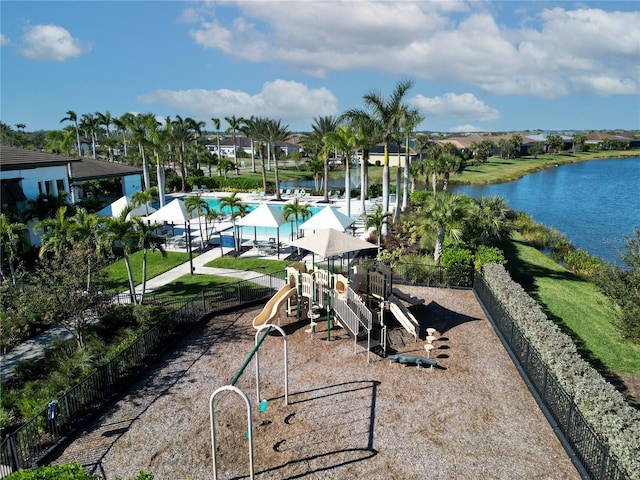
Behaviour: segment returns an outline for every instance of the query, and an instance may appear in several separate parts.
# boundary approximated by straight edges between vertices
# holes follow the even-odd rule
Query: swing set
[[[284,366],[284,399],[285,405],[288,405],[288,358],[287,337],[285,332],[278,325],[266,324],[257,328],[255,335],[254,346],[249,354],[229,385],[222,386],[212,393],[209,404],[212,448],[213,475],[213,479],[217,480],[217,467],[216,444],[215,419],[214,413],[215,407],[214,401],[217,395],[223,392],[230,391],[239,395],[246,405],[247,417],[247,432],[246,437],[249,443],[249,458],[250,478],[254,480],[253,420],[252,416],[251,403],[248,396],[239,388],[235,385],[255,355],[255,372],[256,394],[260,412],[264,412],[267,407],[267,399],[261,399],[260,393],[259,354],[259,350],[262,344],[273,328],[283,336]],[[258,338],[260,334],[264,329],[264,333]]]

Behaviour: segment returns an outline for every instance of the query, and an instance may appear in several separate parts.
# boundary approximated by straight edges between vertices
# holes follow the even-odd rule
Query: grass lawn
[[[585,281],[570,272],[527,243],[519,234],[515,234],[511,242],[505,244],[505,254],[508,260],[508,267],[513,277],[542,307],[547,315],[557,323],[571,336],[583,355],[597,368],[603,367],[607,370],[619,376],[640,376],[640,346],[623,341],[613,325],[613,311],[607,300],[594,284]]]
[[[570,152],[550,155],[540,155],[536,158],[530,157],[523,157],[515,159],[505,160],[498,157],[491,157],[486,164],[466,168],[461,174],[452,174],[449,183],[478,184],[503,182],[515,180],[527,174],[557,165],[582,161],[606,158],[640,156],[640,150],[613,150],[611,151],[585,152],[574,153]],[[294,182],[298,180],[313,180],[313,175],[309,172],[293,168],[285,167],[279,169],[280,182]],[[382,167],[370,165],[368,170],[369,184],[382,183]],[[344,179],[344,169],[330,171],[329,175],[331,179]],[[241,171],[243,176],[261,178],[261,173],[254,174],[246,169]],[[396,172],[397,168],[390,167],[391,184],[395,185]],[[268,181],[274,181],[274,172],[267,172]],[[424,185],[424,177],[418,181],[418,185]]]
[[[549,155],[540,155],[536,158],[530,157],[524,157],[507,160],[492,156],[487,163],[481,165],[468,167],[461,173],[450,176],[450,183],[464,183],[477,184],[503,182],[515,180],[527,174],[557,165],[582,161],[627,156],[640,156],[640,151],[636,150],[616,151],[568,153]]]
[[[230,284],[234,284],[241,280],[237,279],[239,278],[223,276],[203,274],[197,274],[193,275],[186,275],[177,279],[177,280],[154,291],[155,294],[169,294],[172,296],[190,298],[200,293],[204,289],[208,289]],[[206,264],[207,267],[222,268],[257,272],[266,274],[281,271],[288,265],[294,262],[253,258],[242,258],[220,257]]]
[[[233,277],[227,277],[203,274],[195,274],[193,275],[185,275],[168,284],[165,285],[155,290],[153,294],[164,295],[170,295],[173,297],[178,297],[191,298],[200,293],[205,289],[209,289],[239,282],[240,279]]]
[[[272,260],[257,258],[242,258],[220,257],[204,265],[208,267],[222,268],[257,272],[266,274],[282,270],[294,262],[281,260]]]
[[[185,252],[167,252],[164,258],[159,252],[155,251],[147,253],[147,280],[148,280],[169,270],[188,261],[190,256]],[[128,276],[124,260],[123,257],[108,267],[107,266],[109,288],[118,291],[123,290],[128,290],[129,286],[128,281]],[[130,255],[130,261],[134,279],[136,285],[142,283],[142,251]]]

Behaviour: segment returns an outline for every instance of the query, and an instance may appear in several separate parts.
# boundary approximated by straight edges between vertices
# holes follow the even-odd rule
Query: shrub
[[[557,325],[546,317],[539,305],[516,283],[512,281],[504,266],[489,264],[484,267],[484,276],[493,293],[538,353],[553,375],[577,406],[580,412],[596,433],[608,446],[612,455],[619,460],[619,464],[628,474],[630,479],[640,479],[640,458],[638,454],[640,433],[640,414],[627,403],[624,397],[578,354],[577,349],[570,337],[561,331]]]
[[[6,477],[6,480],[94,480],[93,476],[85,472],[79,464],[75,463],[64,465],[60,465],[44,466],[40,467],[35,470],[20,470]]]
[[[95,480],[96,477],[85,472],[78,463],[72,463],[65,465],[58,465],[44,466],[40,467],[35,470],[20,470],[6,477],[6,480]],[[152,472],[140,471],[136,477],[128,480],[152,480],[156,477]],[[115,480],[124,480],[120,477],[116,476]]]
[[[469,271],[473,262],[473,255],[470,250],[460,246],[451,245],[446,247],[443,251],[440,261],[445,273],[445,285],[466,286],[468,283],[469,275]]]
[[[481,245],[476,249],[474,256],[474,267],[476,271],[481,271],[483,266],[490,263],[503,265],[507,263],[506,262],[503,251],[496,247],[492,247]]]

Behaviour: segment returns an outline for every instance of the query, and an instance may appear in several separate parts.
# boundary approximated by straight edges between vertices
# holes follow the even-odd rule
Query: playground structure
[[[273,322],[280,319],[281,311],[290,317],[295,311],[298,321],[308,317],[312,336],[320,316],[319,311],[324,309],[327,323],[327,341],[331,340],[331,329],[333,322],[339,324],[354,340],[354,354],[366,334],[367,363],[372,349],[372,331],[379,326],[380,342],[376,344],[382,346],[382,356],[386,358],[387,338],[387,326],[385,322],[385,312],[389,311],[417,342],[420,324],[399,299],[414,305],[424,303],[423,299],[414,298],[393,287],[391,268],[375,265],[369,268],[354,266],[349,277],[320,268],[315,265],[298,262],[286,268],[286,281],[266,304],[260,313],[253,319],[252,324],[256,330],[254,347],[229,385],[223,386],[214,391],[209,400],[212,450],[213,478],[217,480],[217,455],[215,419],[215,397],[224,392],[231,392],[240,396],[246,406],[247,426],[246,437],[248,441],[250,478],[254,479],[253,424],[251,402],[246,394],[235,385],[254,356],[256,365],[255,382],[257,399],[262,413],[267,407],[267,401],[260,398],[259,349],[272,329],[279,331],[284,341],[284,403],[288,406],[288,366],[286,333]],[[428,365],[432,367],[438,364],[433,360],[420,356],[399,354],[387,357],[401,364]]]
[[[324,311],[327,323],[327,340],[331,340],[331,326],[337,324],[342,327],[354,340],[354,353],[359,343],[363,346],[366,337],[367,360],[369,363],[372,347],[381,346],[382,356],[386,356],[387,344],[387,325],[385,321],[385,313],[390,312],[405,330],[413,336],[415,341],[419,339],[420,324],[402,301],[415,305],[423,304],[425,300],[409,296],[393,286],[391,268],[376,264],[368,268],[354,265],[349,276],[323,269],[311,264],[299,262],[286,268],[286,283],[267,303],[261,312],[253,320],[254,328],[279,321],[281,312],[286,311],[287,317],[295,313],[299,321],[307,317],[310,321],[310,332],[315,333],[315,328],[320,317],[319,311]],[[379,336],[372,341],[372,333],[375,329]]]

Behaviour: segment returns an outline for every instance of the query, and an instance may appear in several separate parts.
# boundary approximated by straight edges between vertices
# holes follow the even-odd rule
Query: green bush
[[[469,271],[473,262],[473,255],[471,251],[463,247],[453,245],[444,247],[440,261],[445,270],[445,285],[464,286],[468,284],[469,275]]]
[[[613,456],[618,459],[620,465],[627,473],[630,479],[640,480],[640,457],[638,453],[638,440],[640,436],[640,413],[628,404],[623,396],[580,356],[571,338],[560,330],[558,326],[546,316],[539,305],[525,292],[523,288],[512,280],[503,265],[486,264],[483,270],[484,277],[496,297],[538,353],[552,374],[577,406],[580,412],[596,433],[608,446]]]
[[[474,267],[476,271],[481,271],[483,266],[490,263],[503,265],[507,263],[506,262],[503,251],[496,247],[491,247],[484,245],[480,245],[476,250],[474,257]]]
[[[80,465],[76,463],[65,465],[58,465],[44,466],[40,467],[35,470],[20,470],[6,477],[6,480],[96,480],[93,476],[85,472]]]
[[[58,465],[44,466],[40,467],[35,470],[22,470],[15,472],[7,477],[6,480],[95,480],[96,477],[85,472],[78,463],[71,463],[66,465]],[[128,480],[153,480],[156,476],[150,472],[140,471],[136,477]],[[115,480],[124,480],[120,477],[116,476]]]

